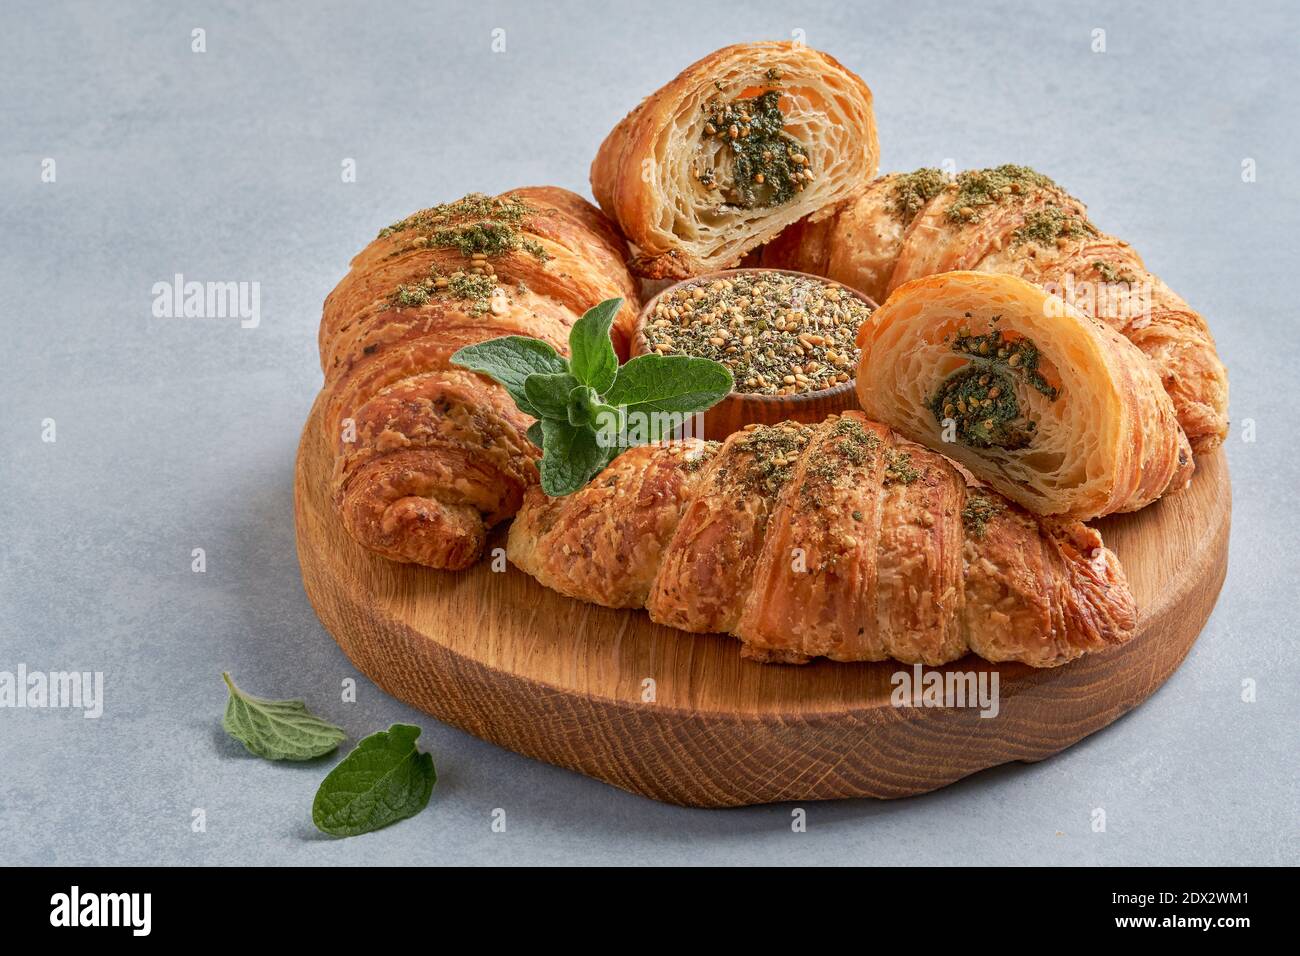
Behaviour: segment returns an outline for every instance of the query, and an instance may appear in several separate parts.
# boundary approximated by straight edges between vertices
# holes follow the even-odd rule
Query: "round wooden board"
[[[1001,708],[995,718],[981,718],[977,708],[902,708],[891,705],[891,676],[908,666],[894,663],[847,664],[822,661],[797,668],[741,661],[738,642],[724,635],[693,635],[651,623],[645,613],[601,608],[555,594],[512,567],[495,573],[487,561],[464,573],[448,573],[388,562],[361,549],[341,528],[329,499],[330,456],[319,430],[319,401],[303,431],[295,480],[297,546],[306,592],[323,623],[357,667],[387,692],[483,739],[652,798],[684,805],[714,807],[865,796],[891,798],[927,792],[1004,761],[1040,761],[1109,724],[1151,695],[1182,661],[1211,612],[1226,573],[1231,487],[1222,450],[1201,458],[1190,488],[1136,514],[1101,521],[1101,533],[1123,562],[1140,609],[1139,633],[1128,645],[1047,671],[966,658],[942,670],[998,670]],[[646,679],[654,680],[654,701],[642,700]],[[504,547],[500,531],[491,545]]]

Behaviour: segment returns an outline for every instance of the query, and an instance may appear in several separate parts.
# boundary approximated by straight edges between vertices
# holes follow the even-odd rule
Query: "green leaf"
[[[222,676],[230,692],[222,724],[226,732],[255,755],[272,760],[309,760],[323,755],[335,749],[345,738],[345,733],[338,727],[311,714],[302,701],[262,699],[245,693],[235,685],[229,673],[224,671]]]
[[[526,434],[528,439],[539,448],[543,447],[544,436],[541,421],[539,420],[530,425]]]
[[[586,312],[572,327],[569,338],[570,352],[569,368],[572,374],[582,383],[602,394],[614,382],[618,367],[618,359],[611,340],[610,330],[623,301],[620,297],[603,301]]]
[[[559,497],[573,493],[583,487],[611,461],[618,449],[601,448],[597,443],[595,431],[589,427],[575,427],[566,422],[545,419],[541,421],[544,438],[540,474],[542,490],[551,497]]]
[[[536,411],[530,412],[534,417],[555,419],[568,422],[569,417],[568,410],[570,394],[579,383],[573,376],[567,373],[551,374],[540,373],[529,375],[525,381],[524,388],[527,400]]]
[[[323,780],[316,794],[312,809],[313,822],[322,831],[333,836],[351,836],[373,831],[419,813],[428,803],[437,778],[431,755],[416,750],[415,743],[422,730],[412,725],[394,724],[386,731],[381,731],[364,738]]]
[[[642,355],[633,358],[621,367],[613,384],[604,396],[605,403],[612,406],[638,406],[645,410],[687,413],[706,410],[730,393],[734,384],[732,374],[725,366],[708,359],[682,355]]]
[[[524,384],[529,376],[535,374],[555,374],[568,372],[568,363],[548,344],[538,339],[521,336],[506,336],[463,347],[452,355],[451,362],[456,365],[488,375],[505,387],[518,407],[527,414],[539,417],[526,396]]]

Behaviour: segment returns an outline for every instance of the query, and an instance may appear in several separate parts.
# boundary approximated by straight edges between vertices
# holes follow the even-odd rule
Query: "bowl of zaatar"
[[[787,270],[751,268],[720,271],[687,279],[664,289],[648,302],[640,314],[632,346],[633,354],[689,355],[711,359],[729,367],[735,382],[732,393],[704,414],[704,437],[719,440],[748,424],[772,424],[786,419],[809,423],[821,421],[829,414],[857,407],[854,378],[858,357],[856,333],[877,305],[858,291],[824,278]]]

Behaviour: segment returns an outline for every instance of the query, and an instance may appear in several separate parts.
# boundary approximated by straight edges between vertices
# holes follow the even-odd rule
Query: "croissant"
[[[502,386],[487,377],[452,366],[449,357],[462,346],[513,333],[540,338],[566,353],[568,329],[592,303],[619,296],[625,302],[611,335],[620,354],[625,356],[636,315],[637,290],[626,268],[626,245],[599,211],[574,194],[555,188],[534,186],[493,197],[479,194],[421,211],[383,230],[353,261],[351,269],[325,301],[319,336],[326,435],[337,444],[332,478],[334,500],[344,527],[362,546],[389,559],[445,569],[462,569],[480,557],[489,527],[515,514],[526,488],[537,482],[537,450],[525,435],[533,420],[519,411]]]
[[[1190,448],[1156,372],[1138,348],[1101,322],[1087,317],[1038,286],[1013,276],[954,271],[912,281],[900,286],[859,330],[858,398],[863,411],[913,439],[957,460],[983,481],[1035,514],[1057,514],[1084,520],[1115,512],[1136,510],[1187,484],[1194,467]]]
[[[1118,561],[1095,532],[1078,522],[1034,517],[989,489],[969,485],[950,461],[853,411],[816,425],[751,426],[718,445],[695,440],[629,449],[579,493],[553,500],[531,487],[509,533],[507,555],[514,564],[547,586],[570,596],[612,607],[645,607],[654,621],[694,632],[728,632],[743,641],[742,656],[761,661],[803,663],[816,656],[845,661],[896,659],[908,663],[943,664],[972,651],[986,659],[1049,667],[1130,639],[1135,627],[1135,605]]]
[[[1088,220],[1084,206],[1043,175],[1020,165],[962,172],[952,181],[936,168],[889,175],[868,184],[821,221],[811,219],[787,230],[763,251],[762,265],[814,272],[854,286],[881,303],[893,289],[913,279],[946,271],[969,270],[1017,275],[1042,286],[1123,334],[1147,356],[1158,372],[1193,451],[1199,454],[1220,445],[1227,432],[1228,382],[1213,339],[1203,318],[1145,267],[1138,254],[1125,242],[1101,232]]]
[[[591,167],[591,185],[597,201],[639,251],[632,270],[647,279],[682,278],[735,265],[747,253],[806,215],[824,212],[877,172],[878,149],[870,91],[861,79],[828,55],[791,42],[759,42],[730,46],[708,55],[640,103],[604,140]]]

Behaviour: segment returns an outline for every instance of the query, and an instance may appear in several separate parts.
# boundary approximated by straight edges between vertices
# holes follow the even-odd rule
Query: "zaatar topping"
[[[958,175],[951,191],[952,197],[944,213],[949,222],[961,224],[978,222],[986,208],[1003,202],[1017,200],[1036,188],[1057,189],[1056,184],[1047,177],[1026,166],[1007,164],[995,168],[965,171]]]
[[[1057,390],[1046,381],[1038,370],[1040,354],[1033,342],[1027,338],[1007,339],[996,329],[984,335],[971,335],[964,328],[953,341],[952,350],[973,359],[970,363],[948,377],[931,400],[929,407],[940,427],[947,418],[956,422],[958,439],[971,447],[1013,450],[1028,447],[1038,424],[1022,413],[1016,391],[1017,382],[1024,382],[1052,400],[1057,398]],[[991,320],[991,326],[1000,316]]]
[[[832,387],[850,381],[858,360],[856,338],[859,326],[870,316],[870,309],[852,293],[815,278],[769,271],[743,272],[731,277],[685,283],[663,294],[642,327],[647,351],[659,354],[686,354],[716,360],[731,369],[737,393],[788,395]]]
[[[819,508],[823,502],[816,495],[821,486],[832,487],[842,480],[851,478],[851,471],[845,467],[846,463],[859,467],[870,461],[875,450],[881,443],[878,436],[868,431],[857,421],[842,417],[831,429],[828,436],[829,441],[818,448],[805,471],[805,479],[800,491],[805,502]]]
[[[983,538],[989,522],[1005,508],[1001,503],[978,492],[970,492],[962,512],[963,525],[967,532],[976,538]]]
[[[911,484],[919,478],[921,474],[913,465],[910,453],[891,453],[884,474],[885,483]]]
[[[1135,281],[1135,277],[1130,273],[1122,271],[1117,267],[1103,260],[1097,260],[1091,264],[1106,283],[1131,283]]]
[[[690,472],[698,471],[714,458],[721,446],[720,442],[708,441],[697,449],[689,453],[685,456],[680,468],[685,471]]]
[[[1029,242],[1046,247],[1063,245],[1065,241],[1096,235],[1097,229],[1085,218],[1073,215],[1055,204],[1030,212],[1026,218],[1025,223],[1014,232],[1012,238],[1013,246]]]
[[[477,269],[473,272],[458,271],[447,277],[435,272],[420,283],[399,285],[388,299],[390,307],[410,308],[423,306],[437,297],[444,297],[468,303],[466,312],[471,315],[479,315],[491,310],[499,287],[494,276]]]
[[[814,176],[805,148],[784,134],[784,116],[779,107],[780,91],[769,90],[756,97],[723,103],[715,99],[702,105],[707,117],[704,129],[705,140],[719,140],[731,157],[731,184],[723,190],[724,204],[747,209],[775,207],[786,202],[813,180]],[[720,188],[717,169],[697,167],[695,174],[699,182],[708,189]]]
[[[378,237],[385,238],[410,231],[419,233],[409,244],[413,247],[428,246],[457,249],[466,259],[478,254],[493,257],[515,250],[522,250],[544,261],[551,257],[539,243],[524,236],[521,229],[526,218],[536,211],[523,200],[513,197],[492,197],[479,193],[472,193],[460,200],[422,210],[381,230]]]
[[[896,176],[893,181],[890,192],[891,211],[905,225],[909,224],[912,220],[929,201],[944,191],[951,182],[948,176],[939,168],[930,167],[919,169],[913,172]]]
[[[750,426],[736,442],[737,450],[749,455],[739,479],[745,489],[756,494],[769,495],[777,494],[793,473],[795,465],[814,432],[811,428],[791,422],[770,426]],[[724,466],[723,476],[727,476],[730,469]]]

